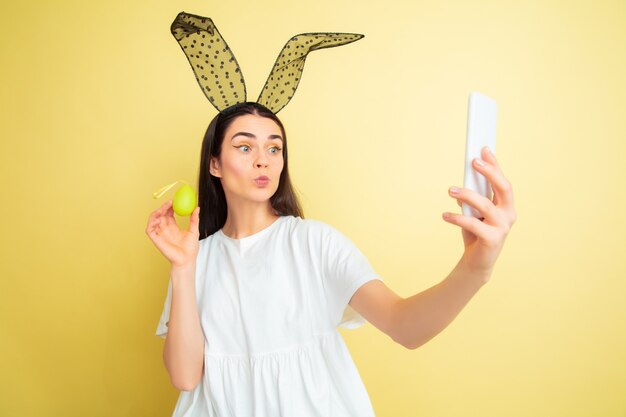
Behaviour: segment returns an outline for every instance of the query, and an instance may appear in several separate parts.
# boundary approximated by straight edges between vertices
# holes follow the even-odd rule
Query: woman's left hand
[[[457,199],[458,204],[466,203],[480,212],[483,218],[468,217],[461,214],[444,213],[443,217],[445,221],[461,227],[465,249],[462,259],[470,270],[488,279],[510,229],[516,220],[516,213],[514,208],[513,193],[512,187],[502,172],[493,154],[486,147],[481,150],[482,160],[476,159],[471,163],[474,169],[486,177],[493,190],[493,201],[469,189],[461,188],[455,193],[455,187],[451,187],[449,191],[450,196]],[[479,163],[484,162],[484,167]]]

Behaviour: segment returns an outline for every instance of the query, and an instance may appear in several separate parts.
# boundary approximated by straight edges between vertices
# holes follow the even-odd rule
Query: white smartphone
[[[472,92],[469,97],[467,127],[467,133],[465,159],[464,188],[470,189],[492,200],[492,189],[486,178],[472,167],[472,161],[476,158],[481,158],[481,150],[484,146],[488,146],[491,152],[495,155],[496,135],[497,105],[493,99],[477,92]],[[467,216],[472,216],[478,218],[484,217],[477,210],[465,203],[462,203],[462,213]]]

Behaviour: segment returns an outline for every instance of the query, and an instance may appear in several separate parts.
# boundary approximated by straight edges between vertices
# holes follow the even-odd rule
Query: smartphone
[[[486,178],[472,167],[472,161],[476,158],[481,158],[481,150],[484,146],[488,146],[491,151],[495,156],[496,134],[497,105],[495,100],[485,95],[478,92],[472,92],[469,96],[467,126],[466,150],[465,157],[464,188],[470,189],[477,192],[487,198],[492,199],[492,189]],[[464,215],[479,218],[483,217],[480,212],[463,202],[462,207],[462,211]]]

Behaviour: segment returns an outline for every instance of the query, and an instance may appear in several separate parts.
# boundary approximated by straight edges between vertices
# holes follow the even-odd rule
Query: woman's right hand
[[[158,209],[151,213],[149,217],[146,233],[150,238],[162,254],[171,262],[172,266],[177,267],[187,266],[195,262],[199,248],[199,216],[200,206],[196,207],[191,215],[188,230],[183,230],[179,228],[174,217],[174,213],[171,199]]]

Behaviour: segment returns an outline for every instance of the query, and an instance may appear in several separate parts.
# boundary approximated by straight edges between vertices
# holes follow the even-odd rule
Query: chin
[[[247,197],[247,199],[251,200],[258,203],[269,202],[270,198],[275,194],[277,190],[260,189],[258,190],[254,190],[257,192],[250,193]]]

